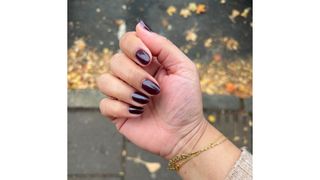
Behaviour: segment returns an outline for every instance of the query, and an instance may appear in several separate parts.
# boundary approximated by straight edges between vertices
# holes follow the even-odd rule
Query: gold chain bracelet
[[[169,170],[173,170],[178,171],[182,166],[183,165],[187,162],[194,157],[198,156],[199,154],[212,148],[222,143],[228,139],[223,136],[220,136],[215,142],[211,143],[206,147],[200,150],[191,153],[178,155],[173,158],[169,160],[168,167]]]

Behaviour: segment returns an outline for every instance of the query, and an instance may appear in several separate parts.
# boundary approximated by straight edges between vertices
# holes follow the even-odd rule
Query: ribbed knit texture
[[[226,180],[251,180],[252,178],[252,155],[247,151],[245,147],[241,148],[242,151],[239,159],[231,170],[226,178]]]

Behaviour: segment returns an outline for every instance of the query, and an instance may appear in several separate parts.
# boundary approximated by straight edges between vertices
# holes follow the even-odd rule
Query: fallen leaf
[[[74,42],[75,51],[77,51],[75,52],[82,51],[86,48],[86,44],[82,38],[79,39]]]
[[[208,48],[212,46],[212,42],[213,42],[212,38],[209,38],[205,40],[204,45],[207,49]]]
[[[191,14],[190,10],[186,9],[181,9],[180,14],[182,16],[185,18],[188,18],[186,17],[191,16]]]
[[[190,41],[195,42],[197,39],[197,35],[193,30],[189,30],[188,32],[187,30],[186,38],[185,36],[186,41]]]
[[[196,14],[201,14],[206,12],[206,5],[202,4],[198,4],[196,10]]]
[[[235,142],[240,140],[240,137],[238,136],[234,136],[233,141],[235,141]]]
[[[160,169],[161,168],[161,164],[159,163],[154,163],[146,162],[145,165],[146,167],[150,173],[154,173]]]
[[[214,123],[216,121],[216,117],[213,115],[209,115],[208,118],[209,122]]]
[[[232,83],[227,83],[226,86],[226,91],[230,93],[233,93],[236,89],[235,85]]]
[[[212,59],[214,60],[212,61],[219,62],[222,60],[222,55],[220,53],[216,53],[214,54]]]
[[[246,18],[248,15],[251,9],[249,6],[248,8],[244,9],[242,13],[241,14],[242,17]]]
[[[188,11],[189,9],[191,12],[195,12],[197,10],[197,6],[196,3],[189,3],[188,7]]]
[[[171,6],[168,7],[166,11],[169,16],[172,16],[175,12],[176,14],[176,8],[175,7],[171,5]]]
[[[231,15],[229,15],[230,20],[233,22],[235,22],[235,18],[240,15],[240,12],[238,10],[234,9],[233,9],[231,13]]]
[[[237,50],[239,49],[239,45],[238,41],[235,40],[235,39],[227,37],[223,37],[225,38],[222,38],[222,40],[227,49],[233,51],[233,50]]]

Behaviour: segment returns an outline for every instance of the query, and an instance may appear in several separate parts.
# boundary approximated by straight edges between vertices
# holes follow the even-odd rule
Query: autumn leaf
[[[191,14],[190,10],[186,9],[181,9],[180,14],[182,16],[185,18],[188,18],[186,17],[191,16]]]
[[[220,53],[215,53],[217,54],[214,54],[212,59],[214,60],[212,61],[219,62],[222,60],[222,55]]]
[[[187,40],[185,41],[190,41],[195,42],[197,39],[197,34],[192,30],[188,30],[190,31],[187,31],[185,39]]]
[[[202,4],[198,4],[196,10],[196,14],[201,14],[206,12],[206,5]]]
[[[205,40],[204,45],[207,49],[208,48],[212,46],[212,42],[213,42],[212,38],[209,38]]]
[[[235,9],[233,9],[231,13],[231,15],[229,15],[230,20],[233,22],[235,22],[235,18],[240,15],[240,11],[239,11]]]
[[[241,14],[242,17],[246,18],[248,15],[251,9],[249,6],[248,8],[244,9],[242,13]]]
[[[208,116],[208,118],[209,122],[214,123],[216,121],[216,117],[215,116],[211,114],[211,115]]]
[[[197,6],[196,3],[189,3],[188,7],[188,11],[189,9],[191,12],[195,12],[197,10]]]
[[[175,7],[171,5],[171,6],[168,7],[166,11],[169,16],[172,16],[175,12],[176,14],[176,8]]]
[[[226,86],[226,91],[230,93],[233,93],[236,89],[235,85],[232,83],[227,83]]]

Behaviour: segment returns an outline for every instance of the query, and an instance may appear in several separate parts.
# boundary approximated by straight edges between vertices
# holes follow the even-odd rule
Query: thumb
[[[180,69],[189,66],[194,63],[182,52],[173,43],[163,36],[151,31],[150,27],[148,27],[141,19],[140,21],[136,26],[136,31],[137,35],[149,49],[151,51],[152,55],[157,57],[157,59],[162,66],[166,69],[167,69],[169,73],[174,73]]]

